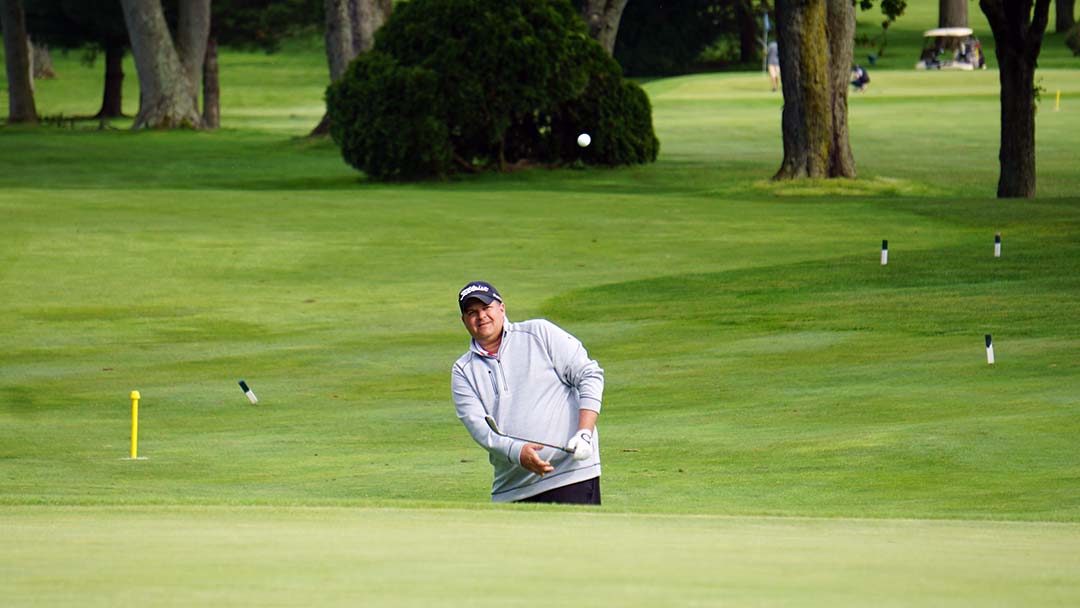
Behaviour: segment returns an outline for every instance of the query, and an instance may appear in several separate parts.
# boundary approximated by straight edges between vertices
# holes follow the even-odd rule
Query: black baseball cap
[[[459,293],[459,307],[463,313],[466,303],[469,299],[475,299],[479,300],[485,304],[489,304],[494,301],[503,302],[501,296],[494,286],[489,283],[482,281],[472,281],[465,286]]]

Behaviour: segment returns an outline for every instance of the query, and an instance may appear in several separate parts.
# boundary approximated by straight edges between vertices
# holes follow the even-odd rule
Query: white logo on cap
[[[485,293],[490,291],[488,287],[481,285],[470,285],[461,291],[459,296],[459,300],[463,300],[469,295],[475,292],[480,291],[485,292]]]

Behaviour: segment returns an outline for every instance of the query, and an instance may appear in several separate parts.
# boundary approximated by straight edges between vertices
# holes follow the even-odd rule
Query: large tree
[[[0,19],[2,23],[9,104],[8,123],[34,123],[38,121],[35,104],[30,66],[30,58],[24,10],[21,0],[0,0]]]
[[[140,83],[140,107],[132,128],[202,128],[203,122],[198,107],[198,100],[204,59],[210,24],[210,0],[185,0],[179,3],[179,15],[175,42],[167,24],[160,0],[121,0]]]
[[[855,164],[849,141],[847,114],[847,99],[852,61],[855,21],[854,8],[850,0],[778,0],[776,10],[784,104],[782,113],[783,163],[773,179],[856,177]]]
[[[968,27],[968,19],[967,0],[939,0],[939,14],[938,27]]]
[[[374,35],[390,16],[393,6],[393,0],[325,0],[325,46],[329,67],[331,83],[339,81],[344,74],[350,62],[360,54],[369,51],[374,44]],[[327,135],[330,131],[329,114],[326,113],[311,135]]]
[[[587,24],[590,36],[599,42],[609,55],[613,55],[620,21],[628,0],[585,0],[583,11],[583,17]]]
[[[998,198],[1034,197],[1036,193],[1035,148],[1035,106],[1037,91],[1034,81],[1037,60],[1047,25],[1050,0],[980,0],[980,7],[988,20],[995,39],[995,51],[999,67],[1001,116],[1000,121],[1000,172],[997,193]]]

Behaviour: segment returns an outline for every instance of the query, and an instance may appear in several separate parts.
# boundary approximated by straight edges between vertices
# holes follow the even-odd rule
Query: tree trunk
[[[29,123],[34,124],[38,122],[33,92],[24,11],[21,0],[0,0],[0,20],[2,24],[9,105],[8,123]]]
[[[1055,0],[1055,6],[1056,22],[1055,29],[1056,33],[1064,33],[1069,31],[1075,23],[1074,15],[1075,11],[1075,0]]]
[[[583,16],[588,27],[590,36],[599,42],[609,55],[613,54],[621,16],[624,10],[628,0],[586,0],[583,10]]]
[[[1001,90],[1001,144],[999,152],[1000,171],[997,193],[998,198],[1021,197],[1032,198],[1036,195],[1035,142],[1034,65],[1017,56],[1007,53],[997,52]]]
[[[855,166],[849,143],[847,121],[847,93],[853,49],[854,9],[848,0],[779,0],[776,7],[777,29],[781,66],[781,79],[784,98],[782,121],[784,160],[774,179],[855,177]]]
[[[335,82],[343,76],[349,64],[359,53],[370,51],[374,43],[374,34],[391,15],[393,0],[325,0],[325,45],[330,73],[330,82]],[[325,113],[318,125],[310,132],[311,137],[329,134],[330,126],[329,115]]]
[[[124,73],[123,68],[124,44],[119,40],[111,40],[106,43],[105,54],[105,78],[102,105],[95,118],[117,118],[123,116],[122,106]]]
[[[217,39],[212,35],[208,40],[206,47],[205,58],[203,66],[203,113],[202,113],[204,128],[209,129],[216,129],[220,127],[220,92]]]
[[[784,103],[782,111],[783,148],[784,154],[782,165],[774,179],[814,178],[826,177],[831,126],[829,86],[830,79],[827,56],[825,4],[823,0],[778,0],[776,7],[778,43],[781,66],[781,80]]]
[[[376,31],[385,23],[391,12],[393,0],[354,0],[353,5],[352,18],[353,46],[354,54],[350,60],[357,55],[370,51],[374,44],[374,36]]]
[[[853,59],[856,18],[852,2],[848,0],[827,0],[827,32],[829,45],[830,87],[832,126],[830,152],[828,168],[828,177],[856,178],[856,172],[854,159],[850,144],[848,125],[848,94],[850,85]]]
[[[1001,139],[999,153],[1000,171],[997,192],[998,198],[1033,198],[1036,192],[1035,133],[1035,93],[1034,74],[1048,18],[1050,0],[1034,0],[1034,14],[1032,0],[980,0],[980,6],[990,24],[995,40],[995,51],[999,66],[1001,109]]]
[[[967,0],[939,0],[939,18],[938,27],[968,27]],[[936,41],[939,47],[951,51],[956,50],[959,46],[961,39],[956,37],[938,37]]]
[[[31,93],[36,93],[36,86],[34,82],[34,61],[33,44],[29,33],[27,33],[26,40],[26,45],[27,69]]]
[[[210,32],[211,16],[211,0],[185,0],[179,3],[179,14],[176,45],[179,56],[188,80],[194,104],[198,108],[198,99],[201,88],[205,57]]]
[[[140,83],[140,107],[132,128],[201,128],[202,120],[198,108],[198,76],[192,76],[192,63],[201,71],[209,25],[209,0],[190,0],[180,3],[180,46],[173,44],[159,0],[121,0]]]
[[[351,8],[353,3],[349,0],[326,0],[325,9],[326,24],[325,31],[325,45],[330,73],[330,81],[335,82],[341,78],[350,62],[355,56],[353,41],[352,26],[353,22]]]
[[[966,0],[939,0],[939,18],[938,27],[968,27],[968,19],[967,4]]]

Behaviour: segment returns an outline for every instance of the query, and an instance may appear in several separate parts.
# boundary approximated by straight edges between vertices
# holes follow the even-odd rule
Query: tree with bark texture
[[[613,55],[620,21],[628,0],[586,0],[583,10],[583,17],[588,27],[590,37],[598,41],[609,55]]]
[[[939,12],[938,27],[942,28],[951,27],[968,27],[968,13],[967,0],[939,0]]]
[[[28,40],[27,35],[24,9],[21,0],[0,0],[0,19],[2,23],[9,104],[8,123],[25,123],[34,124],[38,122],[33,91]]]
[[[360,54],[371,50],[374,44],[375,32],[379,30],[389,17],[393,8],[393,0],[325,0],[325,45],[330,74],[330,83],[338,82],[344,74],[350,62]],[[312,132],[312,136],[330,134],[330,116],[327,112]]]
[[[942,28],[953,27],[968,27],[968,13],[967,0],[939,0],[939,12],[938,27]],[[961,39],[957,37],[938,37],[936,41],[939,48],[946,49],[952,51],[957,49],[961,43]]]
[[[1034,197],[1036,193],[1035,132],[1035,117],[1037,89],[1034,83],[1034,75],[1041,46],[1047,25],[1050,0],[980,0],[980,7],[987,18],[995,39],[995,52],[999,67],[1001,118],[999,161],[1000,170],[997,194],[998,198]]]
[[[201,128],[203,123],[198,104],[202,70],[210,26],[210,0],[186,0],[179,3],[179,14],[175,43],[170,32],[159,0],[121,0],[140,84],[140,105],[132,128]]]
[[[778,0],[776,7],[778,40],[784,103],[782,114],[783,162],[773,179],[856,177],[855,164],[849,141],[847,114],[847,98],[852,63],[855,20],[854,7],[850,0]]]

